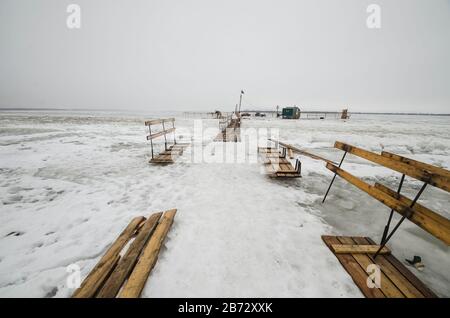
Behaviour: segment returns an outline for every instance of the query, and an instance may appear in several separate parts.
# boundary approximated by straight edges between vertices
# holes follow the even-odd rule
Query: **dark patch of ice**
[[[43,246],[45,244],[42,242],[37,242],[33,244],[32,247],[35,248],[39,248]]]
[[[23,197],[22,195],[18,195],[17,194],[9,196],[6,200],[3,201],[3,204],[6,205],[13,204],[19,202],[23,199]]]
[[[49,292],[48,291],[44,297],[45,298],[52,298],[57,294],[58,290],[58,288],[57,287],[53,287]]]
[[[20,236],[24,234],[25,234],[25,232],[19,231],[15,231],[11,232],[4,237],[13,236]]]

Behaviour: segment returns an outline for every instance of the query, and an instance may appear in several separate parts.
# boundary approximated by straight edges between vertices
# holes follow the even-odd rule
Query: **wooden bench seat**
[[[390,250],[386,250],[374,259],[373,252],[378,246],[370,238],[366,237],[326,236],[322,236],[322,240],[330,249],[351,277],[366,298],[437,298],[436,294],[423,283],[396,258],[392,254]],[[380,284],[379,288],[369,288],[367,281],[375,276],[369,266],[373,264],[380,268]],[[348,253],[336,252],[335,246],[361,246],[361,249],[368,249],[366,254],[360,250]],[[375,246],[371,249],[367,247]]]
[[[260,160],[264,165],[266,173],[269,177],[276,178],[280,177],[285,178],[294,178],[301,177],[300,170],[296,170],[291,163],[278,149],[270,147],[258,147],[258,152],[260,156]]]

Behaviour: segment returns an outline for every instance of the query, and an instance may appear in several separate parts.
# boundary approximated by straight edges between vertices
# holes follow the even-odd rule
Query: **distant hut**
[[[341,115],[341,119],[349,119],[350,117],[348,114],[348,109],[343,109]]]
[[[285,119],[299,119],[300,117],[300,110],[298,107],[294,106],[295,107],[286,107],[282,109],[282,118]]]

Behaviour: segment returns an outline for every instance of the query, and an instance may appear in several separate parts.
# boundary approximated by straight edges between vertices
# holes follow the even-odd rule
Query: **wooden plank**
[[[144,122],[145,126],[155,125],[157,124],[161,124],[163,120],[161,119],[153,119],[155,120],[149,120]]]
[[[365,159],[384,166],[393,170],[430,184],[434,186],[442,189],[450,193],[450,178],[425,170],[419,168],[393,159],[379,155],[369,151],[353,146],[337,141],[335,143],[335,147]]]
[[[166,119],[157,119],[145,121],[145,126],[155,125],[158,124],[162,124],[164,121],[164,123],[169,122],[173,122],[176,120],[173,118],[168,118]]]
[[[385,258],[410,282],[427,298],[437,298],[437,295],[410,271],[396,258],[392,255],[384,255]],[[365,237],[367,241],[373,244],[375,244],[375,242],[369,237]]]
[[[297,173],[283,173],[285,172],[281,173],[278,172],[274,175],[268,176],[271,177],[275,177],[279,178],[277,177],[286,178],[297,178],[301,177],[301,175]]]
[[[280,152],[276,149],[278,148],[268,147],[258,147],[258,152]]]
[[[136,263],[141,252],[155,228],[162,214],[162,212],[151,215],[144,223],[142,228],[135,239],[131,244],[129,248],[104,285],[98,294],[96,298],[112,298],[116,296],[125,280],[131,272]]]
[[[170,164],[175,162],[171,159],[153,159],[149,161],[150,163],[161,164]]]
[[[402,215],[406,215],[408,219],[434,236],[440,239],[443,237],[442,226],[436,227],[435,225],[439,222],[435,222],[434,215],[432,219],[429,213],[425,215],[423,209],[419,211],[415,205],[411,209],[407,203],[406,205],[406,200],[401,201],[398,199],[384,192],[377,188],[366,183],[360,179],[341,169],[331,164],[327,163],[326,167],[330,170],[343,178],[358,188],[397,212]],[[426,223],[426,227],[422,226]]]
[[[135,233],[136,230],[145,219],[144,217],[140,216],[132,219],[132,220],[111,246],[100,260],[84,280],[78,289],[74,293],[71,297],[78,298],[89,298],[95,295],[117,263],[119,254],[123,248]]]
[[[177,147],[186,148],[190,146],[190,143],[188,142],[184,143],[180,142],[177,142],[176,144],[171,147]]]
[[[294,159],[294,157],[293,150],[290,148],[288,148],[287,154],[290,159]]]
[[[348,254],[334,254],[339,261],[361,291],[366,297],[371,298],[384,298],[385,296],[380,289],[374,288],[369,288],[367,285],[367,279],[368,275],[364,269],[357,262],[352,255]],[[335,237],[331,236],[322,236],[322,239],[329,248],[333,244],[341,244],[339,240]]]
[[[175,131],[175,128],[168,128],[170,129],[163,130],[153,134],[147,136],[147,140],[154,139],[170,133]]]
[[[397,288],[383,272],[381,272],[380,283],[380,288],[382,292],[386,297],[391,298],[405,298],[401,291]],[[367,279],[369,276],[367,273],[367,268],[374,263],[370,257],[365,254],[350,254],[358,263],[366,273]],[[350,237],[346,237],[338,236],[337,238],[340,243],[345,244],[354,244],[354,241]],[[338,253],[334,255],[339,255]]]
[[[411,221],[420,227],[445,243],[449,246],[450,244],[450,220],[431,210],[423,206],[416,202],[413,208],[414,212],[409,219]],[[400,194],[400,195],[395,191],[379,183],[375,183],[375,188],[397,199],[401,202],[410,207],[412,200]]]
[[[339,254],[375,254],[378,250],[380,246],[378,245],[374,245],[354,244],[350,244],[346,245],[342,244],[335,244],[331,246],[331,247],[334,253]],[[389,254],[392,252],[387,247],[383,247],[383,248],[380,252],[380,254]]]
[[[269,174],[276,174],[281,173],[279,174],[294,175],[300,175],[297,170],[295,170],[292,166],[290,167],[292,168],[283,170],[281,169],[277,165],[271,164],[273,165],[265,165],[266,171]]]
[[[429,172],[446,177],[446,178],[450,178],[450,171],[443,168],[438,167],[412,159],[391,153],[390,152],[382,151],[381,156],[385,157],[404,163]]]
[[[384,257],[386,256],[379,254],[375,260],[371,255],[372,262],[378,265],[383,272],[407,298],[424,298],[423,294],[416,288]],[[353,241],[358,244],[364,245],[371,244],[366,238],[362,237],[352,237]],[[378,246],[374,244],[373,246]]]
[[[281,161],[282,158],[276,157],[269,157],[263,156],[262,159],[263,162],[264,160],[264,163],[269,164],[273,164],[286,163]]]
[[[333,161],[314,154],[308,152],[304,150],[302,150],[289,144],[269,138],[270,141],[277,143],[286,148],[295,152],[309,157],[317,160],[321,160],[329,163],[336,164],[338,163],[333,162]]]
[[[177,210],[173,209],[165,212],[155,231],[146,245],[138,262],[132,272],[128,280],[124,285],[122,290],[119,295],[120,298],[135,298],[139,297],[150,273],[154,266],[158,258],[158,255],[163,242],[173,222]]]

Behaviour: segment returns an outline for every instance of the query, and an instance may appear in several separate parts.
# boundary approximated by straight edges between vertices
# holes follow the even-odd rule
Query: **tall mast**
[[[244,94],[244,92],[242,89],[241,91],[239,105],[239,114],[241,110],[242,95]]]

